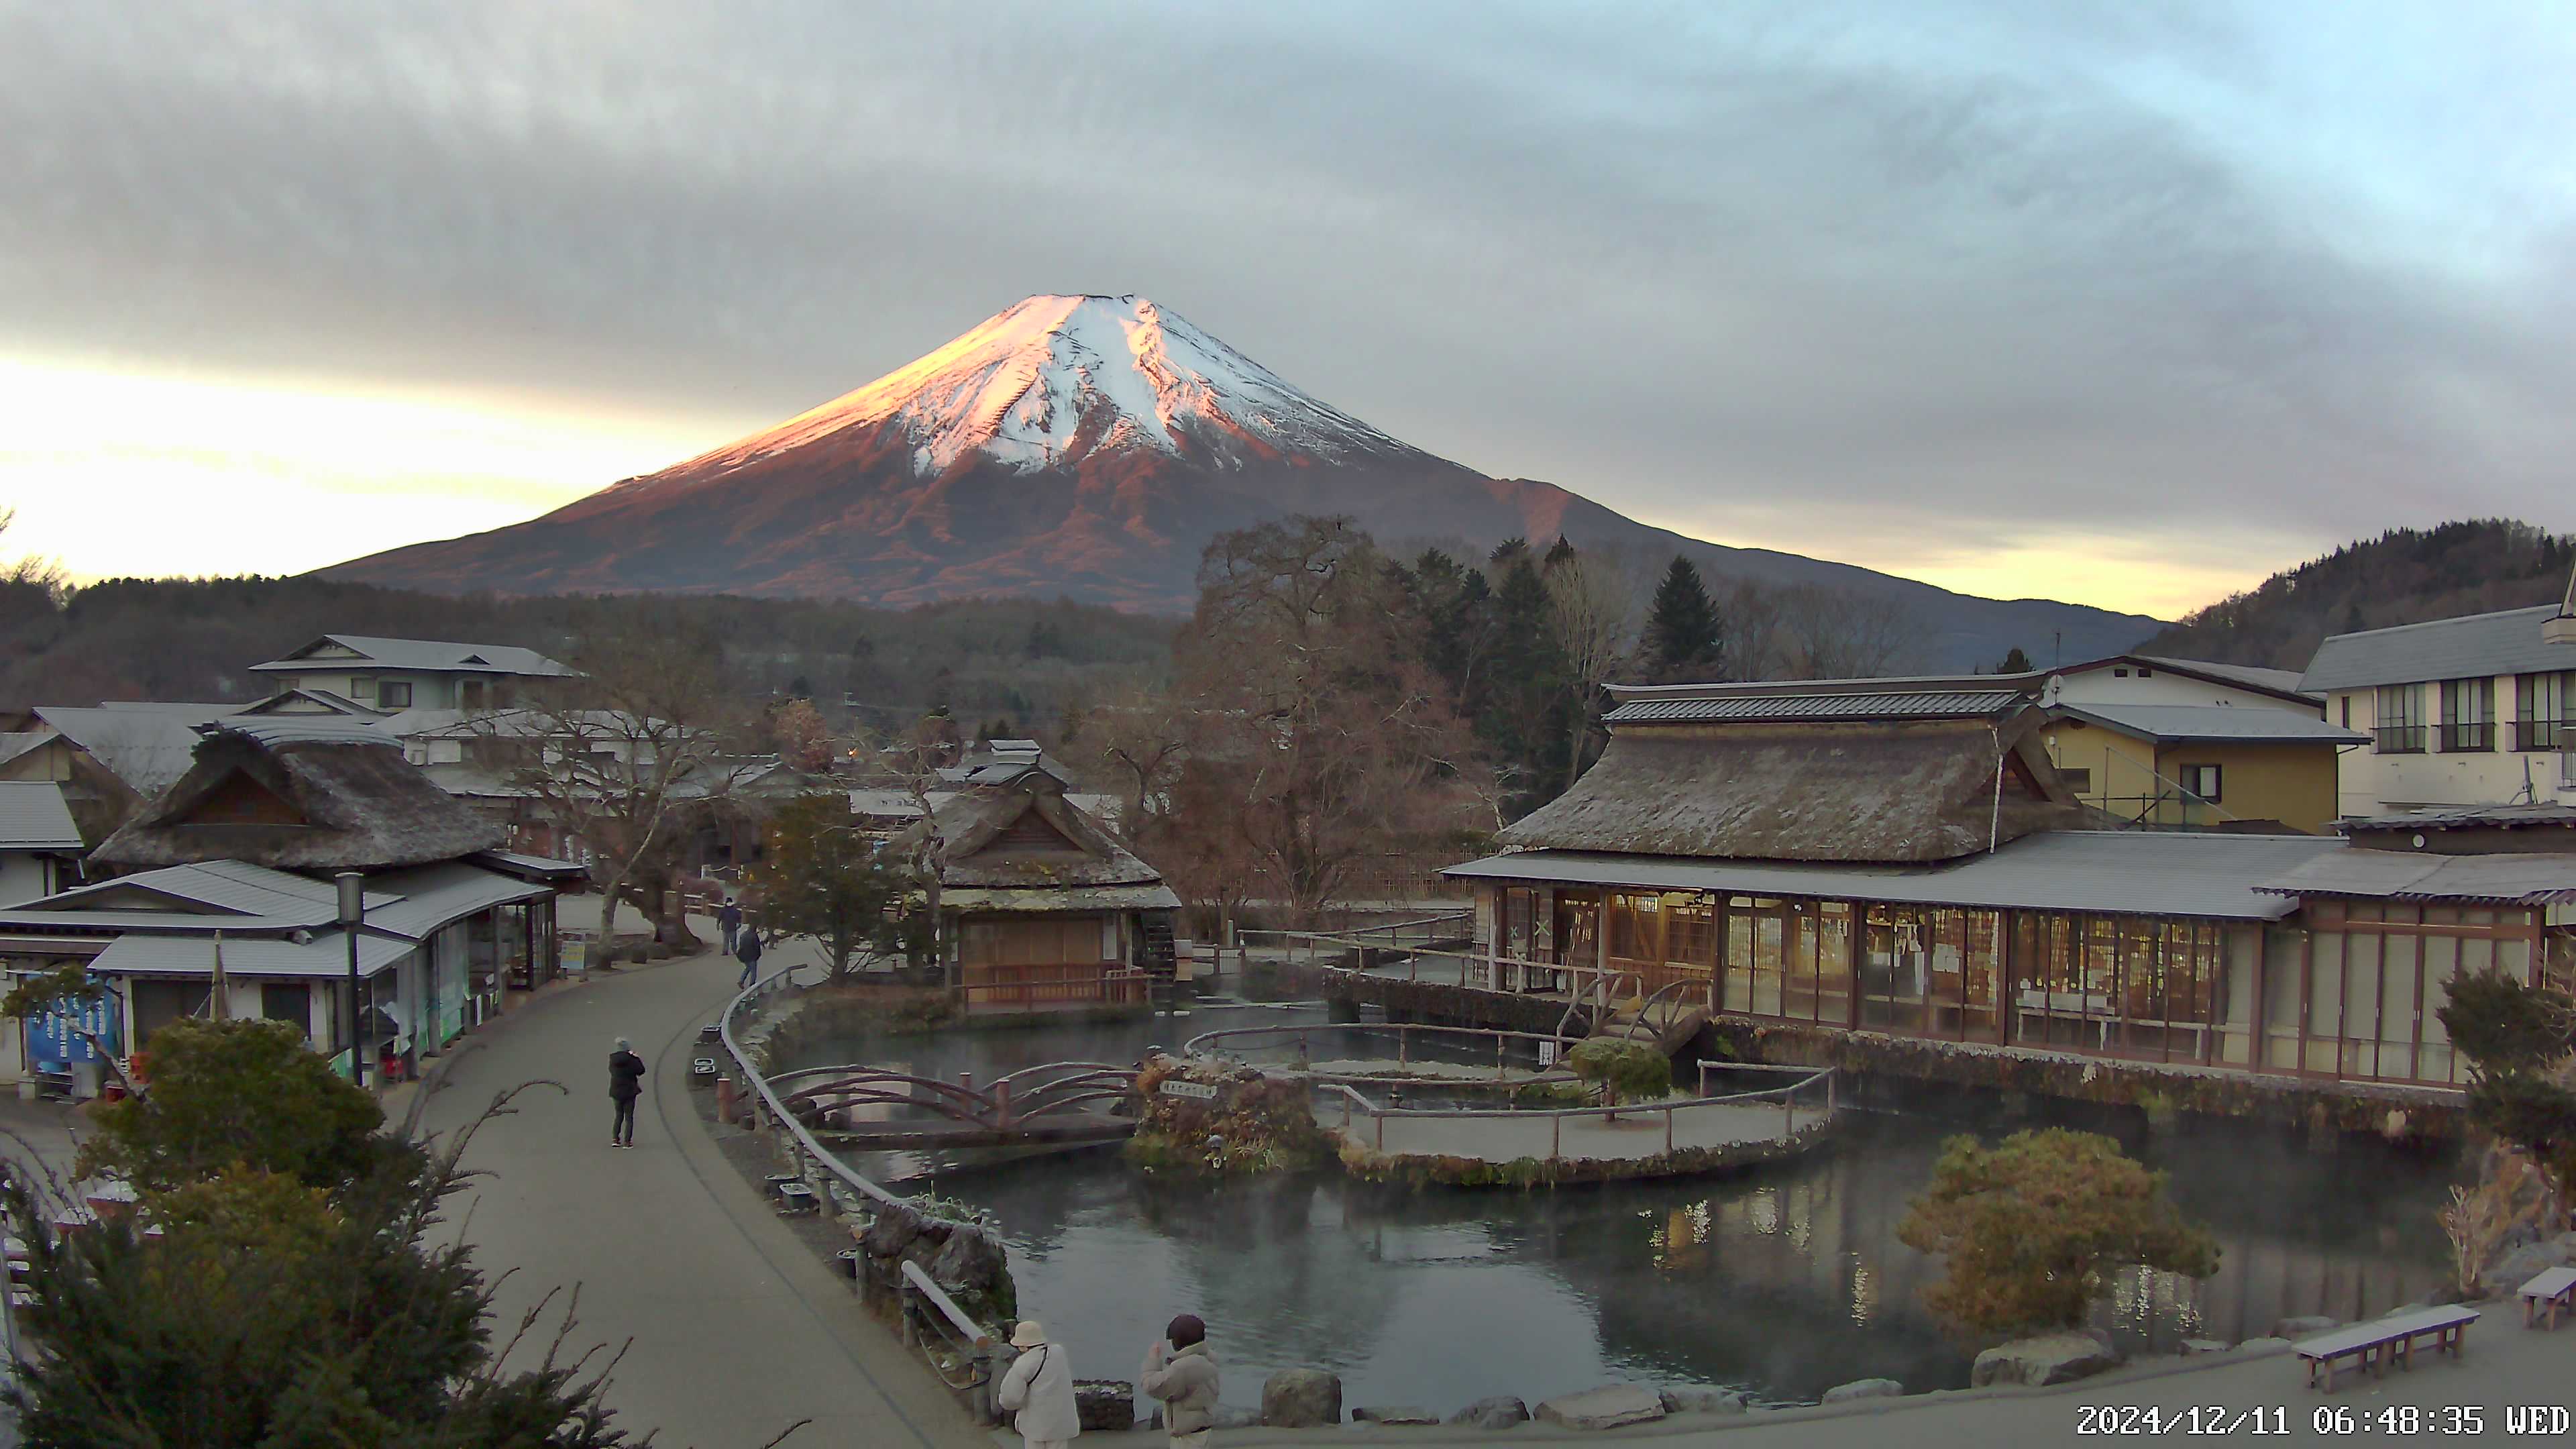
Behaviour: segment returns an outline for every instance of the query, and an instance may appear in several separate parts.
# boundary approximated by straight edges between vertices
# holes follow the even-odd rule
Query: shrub
[[[2208,1231],[2185,1221],[2164,1194],[2165,1176],[2129,1160],[2111,1138],[2052,1128],[2014,1133],[1992,1148],[1967,1135],[1948,1139],[1928,1189],[1913,1201],[1898,1236],[1909,1247],[1946,1258],[1944,1276],[1925,1291],[1926,1305],[1953,1330],[1972,1335],[2037,1332],[2082,1327],[2116,1269],[2139,1264],[2199,1279],[2217,1271],[2220,1251]]]
[[[1651,1044],[1602,1037],[1579,1044],[1566,1056],[1567,1065],[1583,1080],[1603,1089],[1610,1105],[1657,1099],[1669,1095],[1672,1089],[1671,1061]]]

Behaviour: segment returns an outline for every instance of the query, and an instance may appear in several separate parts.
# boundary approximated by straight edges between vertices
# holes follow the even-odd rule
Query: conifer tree
[[[1685,556],[1676,555],[1656,591],[1645,627],[1643,643],[1648,668],[1656,682],[1713,682],[1726,678],[1721,617],[1697,570]]]

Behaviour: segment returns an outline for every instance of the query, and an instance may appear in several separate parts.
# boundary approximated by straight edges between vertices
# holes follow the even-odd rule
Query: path
[[[608,1397],[624,1427],[656,1430],[663,1449],[749,1449],[802,1417],[815,1422],[788,1440],[791,1449],[957,1449],[989,1442],[930,1376],[725,1162],[689,1100],[688,1069],[697,1031],[732,996],[737,967],[711,955],[619,973],[533,1002],[468,1041],[424,1111],[428,1130],[453,1132],[509,1086],[545,1077],[563,1081],[570,1095],[542,1089],[522,1097],[519,1112],[484,1125],[466,1162],[489,1173],[451,1204],[488,1274],[514,1268],[495,1305],[505,1326],[550,1287],[580,1285],[578,1344],[631,1342]],[[651,1067],[633,1151],[611,1148],[604,1062],[617,1035],[628,1036]]]

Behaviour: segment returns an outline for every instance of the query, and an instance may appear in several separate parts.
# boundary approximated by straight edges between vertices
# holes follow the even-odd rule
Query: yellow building
[[[2337,761],[2340,751],[2368,744],[2367,736],[2295,710],[2210,705],[2061,702],[2051,707],[2051,723],[2045,736],[2050,757],[2081,801],[2123,822],[2161,828],[2256,829],[2271,827],[2321,834],[2337,815]]]

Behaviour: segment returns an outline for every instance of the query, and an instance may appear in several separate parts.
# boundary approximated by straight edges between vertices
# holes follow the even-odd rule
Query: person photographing
[[[1171,1449],[1204,1449],[1209,1443],[1220,1386],[1218,1365],[1206,1346],[1204,1322],[1194,1314],[1181,1314],[1170,1321],[1165,1337],[1149,1349],[1140,1378],[1141,1391],[1164,1404],[1163,1415]]]

